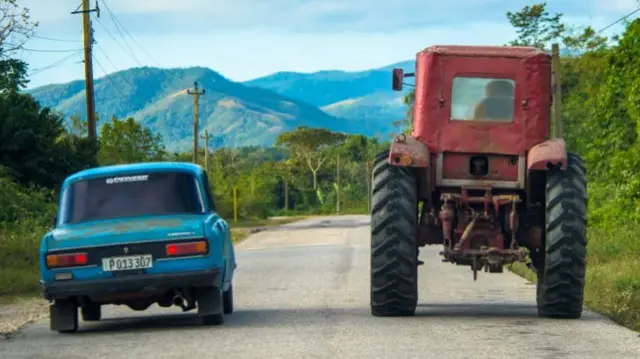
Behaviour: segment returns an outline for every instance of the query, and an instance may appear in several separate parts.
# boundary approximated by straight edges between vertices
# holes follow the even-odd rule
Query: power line
[[[53,63],[43,67],[36,69],[31,73],[29,74],[29,78],[30,77],[43,71],[56,67],[64,65],[66,61],[79,54],[84,50],[81,49],[72,54],[65,57]],[[80,63],[82,61],[80,61],[76,63]]]
[[[614,22],[605,27],[598,31],[596,32],[599,34],[624,20],[630,16],[640,11],[640,7],[636,8],[636,9],[620,18]]]
[[[40,52],[55,53],[74,52],[81,51],[84,49],[67,49],[63,50],[47,49],[33,49],[21,47],[19,49],[23,51],[34,52]],[[9,44],[6,45],[13,46],[15,45]]]
[[[130,49],[128,50],[121,44],[99,19],[97,19],[98,24],[102,27],[102,28],[111,38],[116,44],[136,62],[140,65],[143,66],[140,62]]]
[[[124,31],[138,48],[157,66],[160,66],[158,62],[151,56],[139,42],[137,42],[130,32],[128,32],[125,26],[120,22],[116,16],[111,10],[108,5],[106,0],[102,0],[102,2],[110,15],[110,16],[116,27],[122,36],[126,45],[126,40],[122,34],[122,31]],[[172,76],[179,81],[183,80],[184,78],[179,77],[171,71],[168,71],[168,74]],[[144,65],[136,58],[133,59],[141,66]]]
[[[96,47],[102,54],[113,67],[116,71],[119,71],[118,67],[115,64],[110,58],[107,54],[99,45],[100,44],[96,44]],[[135,86],[125,77],[123,77],[123,80],[133,88]]]
[[[114,63],[106,53],[101,47],[100,45],[96,43],[95,46],[102,54],[107,60],[116,70],[116,71],[118,70],[116,65]]]
[[[76,43],[82,42],[82,40],[78,40],[62,39],[46,37],[41,36],[37,35],[30,35],[30,37],[40,39],[51,41],[63,42]]]
[[[113,87],[117,89],[118,92],[124,97],[128,96],[127,95],[123,93],[119,86],[116,85],[112,79],[108,74],[97,58],[94,56],[93,55],[93,59],[96,63],[103,73],[105,78],[110,82]]]
[[[106,4],[106,0],[102,0],[102,1],[113,20],[116,25],[116,26],[120,26],[122,29],[136,45],[140,48],[151,61],[157,64],[157,63],[154,59],[135,39],[127,30],[117,18],[110,9],[107,3]]]
[[[109,14],[112,21],[115,25],[116,29],[120,34],[126,47],[131,51],[132,56],[134,56],[134,52],[131,48],[127,42],[125,37],[120,27],[122,26],[124,28],[119,22],[109,7],[109,6],[105,0],[102,1]],[[142,65],[136,58],[135,60],[141,67]]]

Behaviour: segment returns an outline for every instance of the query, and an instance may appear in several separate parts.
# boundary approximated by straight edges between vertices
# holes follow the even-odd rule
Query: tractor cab
[[[402,91],[404,77],[415,77],[415,95],[412,138],[424,144],[437,171],[434,186],[488,185],[504,188],[524,188],[527,155],[530,149],[548,139],[551,80],[551,56],[541,50],[531,47],[437,46],[432,46],[416,54],[416,73],[404,74],[401,69],[393,69],[393,90]]]

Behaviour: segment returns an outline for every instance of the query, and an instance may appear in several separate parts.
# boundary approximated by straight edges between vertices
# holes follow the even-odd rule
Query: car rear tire
[[[72,300],[65,300],[57,299],[50,306],[50,330],[57,331],[60,333],[72,333],[78,331],[78,306],[76,302]]]
[[[233,313],[234,309],[234,305],[233,301],[234,297],[233,292],[233,286],[230,282],[228,290],[223,292],[223,313],[225,314],[229,314]]]
[[[81,307],[81,313],[83,321],[99,321],[101,318],[101,305],[96,303],[89,303],[86,305]]]
[[[199,288],[196,292],[196,299],[198,310],[198,314],[201,318],[204,325],[220,325],[224,323],[224,319],[223,315],[224,311],[223,296],[223,291],[219,288],[212,287],[208,288]]]

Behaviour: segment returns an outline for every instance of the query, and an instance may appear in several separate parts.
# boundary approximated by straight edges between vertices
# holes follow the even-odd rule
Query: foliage
[[[286,148],[295,160],[303,161],[307,165],[313,176],[313,189],[317,190],[317,175],[323,164],[329,159],[332,154],[332,150],[344,140],[346,136],[339,133],[335,133],[325,129],[316,129],[304,127],[298,127],[296,130],[280,134],[276,141],[276,146],[282,146]]]
[[[30,16],[29,9],[20,7],[17,0],[0,0],[0,61],[3,57],[12,55],[16,51],[21,49],[27,39],[33,32],[38,23],[31,21]]]
[[[547,2],[536,4],[529,6],[525,6],[521,11],[514,13],[508,11],[506,15],[511,25],[516,29],[517,38],[508,44],[515,46],[533,46],[544,49],[549,49],[548,44],[552,41],[562,37],[567,28],[561,21],[562,14],[558,14],[550,15],[546,9]]]
[[[522,14],[532,13],[534,8],[542,21],[516,22],[511,24],[524,27],[518,34],[526,34],[515,41],[522,45],[547,45],[545,41],[561,38],[567,48],[580,52],[580,56],[566,57],[562,59],[562,80],[563,115],[567,144],[570,150],[579,153],[585,158],[588,170],[589,214],[588,268],[585,301],[590,308],[610,316],[619,322],[635,329],[640,329],[640,277],[637,272],[640,247],[637,240],[640,221],[640,182],[638,175],[640,168],[640,104],[640,18],[629,23],[625,31],[612,46],[608,46],[608,40],[589,28],[569,34],[555,30],[565,28],[559,25],[561,18],[558,13],[552,17],[544,14],[544,3],[523,9]],[[530,277],[528,271],[516,265],[514,271]]]
[[[104,165],[155,161],[162,160],[166,154],[160,135],[154,135],[148,128],[144,128],[132,118],[130,117],[125,120],[118,120],[114,115],[110,123],[104,124],[101,130],[99,138],[100,145],[98,155],[99,162]]]
[[[22,184],[30,183],[49,188],[59,185],[63,178],[70,173],[94,164],[92,160],[92,154],[95,150],[90,143],[66,133],[63,124],[63,119],[48,108],[43,108],[29,95],[19,93],[10,88],[0,88],[5,91],[0,93],[0,164],[4,165],[13,177]],[[24,73],[13,74],[16,78],[24,78]],[[6,74],[0,74],[0,78],[6,76]]]

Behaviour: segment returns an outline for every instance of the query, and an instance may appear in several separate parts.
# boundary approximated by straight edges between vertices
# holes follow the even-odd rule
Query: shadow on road
[[[355,228],[366,227],[370,225],[370,221],[368,220],[348,220],[342,221],[330,220],[317,222],[306,224],[290,224],[274,227],[262,227],[261,230],[266,231],[287,231],[302,230],[317,229],[332,228],[330,229],[339,228]]]
[[[231,315],[225,317],[225,323],[221,326],[203,326],[196,314],[168,314],[156,316],[147,316],[105,319],[98,323],[81,323],[81,334],[103,334],[136,332],[140,331],[185,330],[223,330],[231,328],[288,327],[294,326],[299,327],[322,327],[330,323],[336,324],[338,322],[363,325],[371,325],[388,321],[397,323],[403,321],[410,323],[417,321],[423,322],[431,320],[456,320],[477,318],[486,319],[493,319],[490,325],[496,324],[522,326],[529,326],[546,319],[538,318],[535,306],[523,304],[495,303],[475,303],[435,304],[423,303],[418,305],[415,317],[393,318],[376,318],[371,315],[368,308],[304,308],[270,309],[239,309]],[[586,312],[581,321],[598,321],[602,319],[592,313]]]
[[[544,320],[538,317],[536,305],[513,303],[422,303],[417,305],[416,317],[435,317],[444,318],[448,317],[455,318],[500,318],[523,319],[531,319],[526,323],[530,324],[538,320]],[[580,320],[585,321],[599,321],[603,319],[591,312],[585,312]]]

